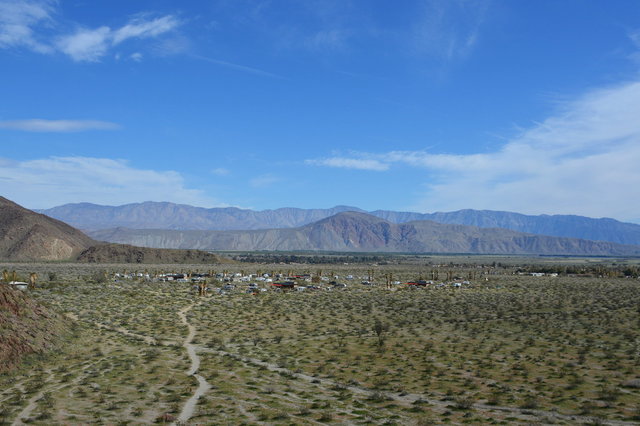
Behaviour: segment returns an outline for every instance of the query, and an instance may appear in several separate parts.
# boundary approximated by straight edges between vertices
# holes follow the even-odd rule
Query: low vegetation
[[[156,282],[143,278],[114,281],[114,272],[123,272],[132,265],[95,266],[55,264],[7,265],[8,270],[37,271],[41,279],[30,295],[54,311],[65,314],[74,325],[73,335],[47,355],[27,356],[18,368],[0,379],[0,422],[131,424],[176,421],[200,383],[187,372],[193,365],[183,344],[189,333],[178,312],[183,312],[189,325],[196,327],[192,343],[200,363],[197,374],[211,386],[197,401],[188,423],[262,424],[396,424],[479,423],[632,424],[640,421],[640,281],[621,272],[636,266],[604,260],[589,274],[531,276],[518,274],[536,270],[528,260],[439,258],[418,257],[376,266],[367,264],[318,266],[262,264],[218,265],[218,269],[244,268],[244,273],[286,270],[298,274],[325,272],[321,275],[354,276],[346,288],[280,292],[270,290],[247,293],[243,282],[222,294],[211,290],[208,297],[198,297],[190,283]],[[387,290],[383,277],[393,280],[430,279],[436,274],[435,285],[418,288],[395,283]],[[470,282],[459,287],[436,285],[456,276]],[[360,285],[361,278],[374,276],[381,285]],[[150,265],[149,274],[170,270],[171,266]],[[572,261],[572,268],[579,264],[592,269],[592,261]],[[223,283],[210,282],[210,290]],[[330,288],[324,280],[319,287]]]

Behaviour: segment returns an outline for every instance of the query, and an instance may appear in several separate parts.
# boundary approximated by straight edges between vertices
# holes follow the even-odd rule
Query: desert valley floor
[[[361,285],[372,271],[370,265],[223,265],[228,271],[246,274],[282,270],[284,275],[307,272],[343,277],[353,275],[346,288],[332,287],[321,281],[318,290],[279,292],[271,290],[248,293],[246,281],[221,294],[212,290],[207,297],[199,297],[190,283],[113,278],[115,272],[189,270],[189,265],[83,265],[59,264],[6,264],[22,273],[35,270],[42,278],[30,295],[52,310],[63,314],[67,330],[54,352],[26,356],[17,368],[0,377],[0,422],[7,424],[138,424],[142,423],[209,424],[576,424],[637,424],[640,420],[640,286],[637,278],[609,277],[584,274],[534,276],[515,273],[516,265],[489,268],[472,265],[457,268],[441,263],[439,279],[424,288],[395,283],[389,290],[381,277],[393,274],[394,280],[431,279],[435,267],[416,263],[375,267],[379,285]],[[457,276],[468,282],[457,288],[443,278]]]

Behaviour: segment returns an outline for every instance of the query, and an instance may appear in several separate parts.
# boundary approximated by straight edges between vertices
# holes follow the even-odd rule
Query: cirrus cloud
[[[160,171],[134,168],[125,160],[85,157],[51,157],[26,161],[0,161],[0,179],[3,189],[3,196],[30,208],[47,208],[67,203],[86,202],[115,205],[145,201],[166,201],[167,194],[171,194],[171,201],[205,207],[211,207],[219,204],[199,190],[188,188],[181,174],[177,172],[168,170]]]
[[[389,169],[390,165],[380,159],[361,158],[331,157],[323,159],[314,159],[306,160],[305,163],[311,165],[350,169],[360,170],[381,171],[385,171]]]
[[[270,173],[267,173],[253,178],[249,180],[249,185],[254,188],[265,188],[273,185],[281,181],[281,178]]]
[[[130,38],[144,38],[155,37],[174,29],[181,23],[172,15],[165,16],[150,20],[146,20],[142,18],[136,18],[134,19],[124,26],[114,31],[112,39],[114,45],[118,44]]]
[[[0,129],[18,130],[32,132],[76,132],[92,130],[115,130],[121,128],[118,124],[110,122],[94,120],[56,120],[34,119],[26,119],[24,120],[12,120],[0,121]]]
[[[81,29],[70,35],[61,37],[56,44],[56,47],[62,52],[66,54],[76,61],[85,61],[94,62],[99,60],[108,51],[109,47],[108,38],[110,37],[111,31],[109,27],[104,26],[96,29]]]
[[[77,62],[98,62],[112,49],[131,39],[144,39],[157,37],[174,30],[181,25],[181,21],[172,14],[153,18],[148,14],[139,14],[120,27],[114,28],[105,25],[94,28],[86,28],[79,25],[74,32],[65,31],[64,26],[56,21],[54,17],[58,11],[58,2],[54,0],[0,0],[0,49],[25,48],[35,52],[48,54],[59,52],[66,54]],[[139,54],[131,59],[138,60],[143,57]]]
[[[463,58],[469,54],[476,44],[490,4],[490,0],[479,0],[470,2],[463,0],[426,0],[423,4],[422,18],[418,22],[413,31],[415,46],[418,52],[426,52],[449,60]]]
[[[18,1],[0,0],[0,48],[26,47],[40,53],[50,53],[52,48],[39,40],[33,27],[45,25],[51,22],[54,9],[55,2],[50,0],[22,1]]]
[[[454,210],[466,208],[515,211],[532,214],[550,213],[557,214],[577,214],[598,217],[606,216],[632,221],[639,221],[640,199],[634,196],[640,186],[640,121],[636,118],[640,107],[640,80],[620,85],[592,91],[577,99],[563,105],[547,119],[521,132],[494,152],[461,154],[435,153],[424,151],[393,151],[385,153],[353,153],[351,158],[333,158],[317,160],[307,160],[307,164],[402,173],[406,168],[393,168],[400,164],[425,169],[426,177],[421,184],[424,188],[424,197],[415,201],[412,208],[419,211]]]
[[[107,53],[109,49],[131,38],[145,38],[154,37],[172,30],[176,28],[180,23],[174,16],[169,15],[151,20],[146,20],[139,18],[133,20],[119,29],[113,30],[107,26],[103,26],[96,29],[79,29],[73,34],[60,37],[55,46],[62,52],[68,55],[75,61],[97,62]]]

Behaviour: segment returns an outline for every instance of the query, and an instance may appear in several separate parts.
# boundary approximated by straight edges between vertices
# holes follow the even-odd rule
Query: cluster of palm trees
[[[5,268],[2,273],[2,282],[7,284],[11,282],[18,282],[18,273],[14,270],[10,272]],[[31,273],[29,277],[29,288],[34,288],[36,284],[38,276],[36,273]]]

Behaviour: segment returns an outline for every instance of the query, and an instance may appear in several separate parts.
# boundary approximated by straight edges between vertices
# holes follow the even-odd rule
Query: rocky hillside
[[[76,229],[60,221],[41,214],[34,213],[0,196],[0,258],[10,260],[45,260],[50,261],[71,259],[96,242]]]
[[[130,245],[120,244],[103,244],[94,246],[84,250],[78,257],[76,261],[90,263],[127,263],[150,264],[212,264],[227,263],[231,261],[203,251],[197,250],[158,249],[142,247],[135,247]]]
[[[456,253],[501,254],[584,255],[611,256],[640,256],[640,247],[579,239],[535,235],[495,228],[484,228],[436,223],[431,221],[418,221],[396,224],[374,216],[358,212],[344,212],[302,227],[294,228],[242,231],[183,231],[114,229],[91,233],[95,238],[107,241],[151,247],[214,250],[237,250],[242,251],[265,250],[295,251],[300,250],[387,252]]]
[[[24,356],[34,353],[42,353],[54,347],[62,336],[66,333],[69,322],[61,316],[50,311],[37,303],[22,291],[13,289],[8,284],[0,284],[0,337],[0,373],[9,370],[19,363]]]
[[[299,227],[345,211],[364,211],[355,207],[339,206],[327,209],[306,209],[286,208],[258,211],[234,208],[214,208],[208,209],[170,203],[145,202],[114,207],[85,203],[65,205],[42,211],[41,212],[84,230],[95,230],[122,227],[136,229],[211,230],[248,230]],[[369,213],[397,224],[420,220],[431,220],[439,223],[467,225],[485,228],[503,228],[523,232],[544,235],[567,237],[640,245],[640,225],[605,218],[599,219],[570,215],[525,215],[516,213],[484,210],[462,210],[453,212],[421,213],[378,210]]]

